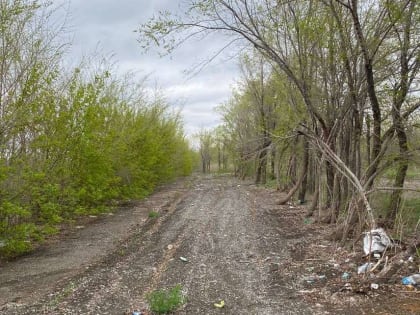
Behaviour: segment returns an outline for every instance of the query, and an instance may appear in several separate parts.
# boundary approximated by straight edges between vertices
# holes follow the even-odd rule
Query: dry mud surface
[[[275,205],[278,192],[236,180],[228,176],[212,177],[201,176],[182,180],[164,187],[145,200],[118,210],[112,215],[104,215],[79,223],[28,256],[0,265],[0,314],[130,314],[135,309],[141,309],[147,314],[146,294],[154,289],[167,288],[181,283],[187,303],[174,314],[416,314],[420,309],[419,294],[412,292],[397,295],[380,287],[378,291],[358,294],[346,289],[346,283],[340,278],[350,262],[342,249],[326,241],[322,235],[325,227],[309,224],[303,217],[304,209],[290,205],[282,206]],[[150,210],[159,212],[159,218],[148,218]],[[225,308],[215,308],[214,303],[225,300]],[[186,263],[180,257],[187,258]]]

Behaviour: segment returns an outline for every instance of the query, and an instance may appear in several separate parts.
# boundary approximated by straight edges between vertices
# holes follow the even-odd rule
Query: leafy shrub
[[[16,257],[24,254],[28,252],[32,249],[32,245],[30,241],[26,240],[16,239],[8,239],[10,240],[2,241],[0,249],[0,253],[5,257],[10,258]]]
[[[23,73],[10,73],[11,77],[6,80],[0,78],[5,91],[13,91],[2,104],[3,115],[0,119],[0,125],[7,125],[7,132],[0,133],[1,150],[0,161],[0,256],[14,257],[32,249],[32,243],[42,241],[46,236],[56,233],[61,223],[71,221],[80,216],[106,212],[117,201],[123,199],[139,199],[148,195],[159,185],[191,172],[191,148],[185,137],[180,116],[172,111],[164,99],[147,97],[137,79],[129,76],[121,78],[112,74],[112,66],[105,60],[96,66],[89,66],[67,70],[61,67],[59,48],[54,45],[50,47],[45,40],[51,36],[48,29],[49,6],[21,5],[21,1],[9,1],[2,8],[2,32],[6,47],[13,47],[13,51],[2,59],[7,68],[19,67]],[[16,28],[23,30],[19,37],[14,36]],[[40,45],[31,45],[36,40]],[[33,60],[25,55],[35,56]]]
[[[156,290],[152,292],[147,295],[147,300],[152,311],[158,314],[165,314],[172,311],[176,310],[177,308],[185,303],[185,299],[182,294],[182,289],[181,285],[177,285],[169,290]]]
[[[34,224],[27,222],[31,214],[31,212],[24,208],[18,205],[8,201],[5,201],[0,204],[0,254],[6,257],[12,257],[20,255],[28,251],[32,248],[31,239],[36,233],[36,228]]]

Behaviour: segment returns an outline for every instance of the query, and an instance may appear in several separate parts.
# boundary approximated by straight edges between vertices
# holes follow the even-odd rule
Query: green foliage
[[[403,208],[401,211],[401,215],[407,223],[408,228],[408,232],[414,230],[417,224],[420,217],[420,198],[406,198],[403,204]]]
[[[152,218],[157,218],[159,217],[159,213],[156,211],[150,211],[148,215],[148,217],[154,219]]]
[[[149,99],[143,92],[143,88],[130,77],[116,78],[105,62],[100,64],[101,71],[80,67],[70,72],[57,66],[61,53],[50,36],[53,32],[41,33],[49,23],[40,18],[49,14],[36,14],[49,6],[23,5],[20,0],[0,6],[0,36],[3,44],[0,48],[0,58],[4,69],[17,69],[0,77],[0,85],[7,95],[0,91],[0,124],[3,128],[0,136],[0,255],[12,256],[21,254],[31,249],[34,242],[40,241],[46,236],[57,232],[59,223],[73,220],[77,217],[107,211],[116,200],[128,198],[141,198],[152,192],[157,185],[191,173],[193,160],[189,144],[185,137],[179,115],[170,111],[169,106],[163,99]],[[19,37],[15,36],[17,28],[23,30]]]
[[[270,189],[276,189],[277,187],[277,181],[274,179],[268,179],[264,186]]]
[[[158,314],[165,314],[173,311],[185,303],[185,298],[182,294],[182,289],[181,285],[177,285],[169,290],[157,290],[152,292],[147,295],[147,300],[152,311]]]
[[[0,254],[6,257],[11,257],[23,254],[32,248],[30,240],[37,230],[34,224],[27,222],[31,214],[28,210],[18,205],[8,201],[5,201],[0,204]]]
[[[412,233],[415,229],[417,224],[420,217],[420,198],[417,198],[414,193],[406,192],[403,198],[402,207],[398,216],[395,223],[396,229],[399,233],[403,232],[408,234]],[[390,202],[390,198],[391,194],[388,192],[376,192],[372,197],[372,201],[371,201],[373,209],[375,209],[377,218],[378,217],[386,218],[387,214],[386,211]],[[393,235],[397,238],[400,238],[406,235]]]

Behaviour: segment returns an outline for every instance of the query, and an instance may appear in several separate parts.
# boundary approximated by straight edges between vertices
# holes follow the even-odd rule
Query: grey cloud
[[[202,127],[206,128],[218,124],[221,120],[213,110],[215,106],[228,99],[234,80],[238,73],[236,62],[228,59],[237,52],[233,50],[226,50],[221,56],[194,75],[186,75],[184,71],[193,69],[194,74],[202,62],[212,57],[228,42],[228,38],[214,35],[201,40],[187,42],[170,56],[160,58],[154,49],[145,54],[141,50],[141,46],[137,41],[137,34],[132,31],[160,10],[178,11],[183,0],[71,0],[70,5],[70,24],[74,32],[74,43],[68,58],[75,59],[81,58],[83,54],[91,54],[98,46],[105,57],[113,53],[113,58],[121,72],[131,71],[137,73],[141,77],[149,74],[148,84],[150,89],[160,87],[165,94],[168,101],[176,106],[182,105],[182,112],[186,126],[185,130],[190,133]]]

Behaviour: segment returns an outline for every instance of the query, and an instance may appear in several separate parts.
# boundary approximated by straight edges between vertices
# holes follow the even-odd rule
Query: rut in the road
[[[275,223],[266,219],[259,206],[261,202],[251,186],[244,185],[229,177],[198,178],[190,188],[181,193],[174,201],[161,211],[161,217],[157,220],[150,220],[144,225],[132,231],[130,236],[103,260],[72,279],[57,292],[53,292],[31,305],[23,305],[5,310],[7,314],[123,314],[137,308],[146,308],[145,295],[152,290],[181,284],[188,301],[176,314],[314,314],[301,303],[294,287],[293,280],[289,278],[279,279],[278,268],[291,257],[287,249],[287,239],[280,236]],[[222,309],[216,309],[213,304],[223,299],[227,305]],[[188,262],[180,261],[181,256],[186,257]]]

